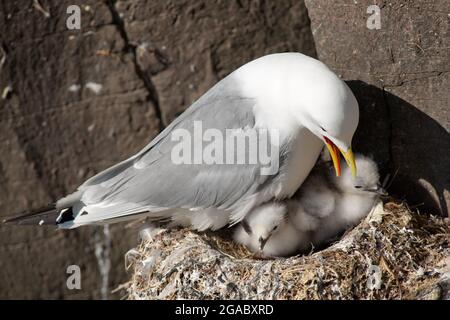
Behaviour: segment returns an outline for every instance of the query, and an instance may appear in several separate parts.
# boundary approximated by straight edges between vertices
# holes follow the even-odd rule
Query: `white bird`
[[[334,176],[332,169],[327,163],[318,163],[313,169],[311,173],[293,197],[281,202],[270,202],[256,208],[248,214],[237,228],[234,235],[235,241],[248,247],[252,252],[259,253],[265,256],[284,256],[307,250],[322,245],[337,236],[345,230],[355,225],[370,212],[380,195],[384,192],[379,183],[379,175],[376,163],[371,159],[358,154],[355,158],[359,173],[355,179],[348,168],[344,169],[341,178]]]
[[[138,153],[87,180],[73,193],[44,209],[4,221],[19,224],[56,224],[60,228],[73,228],[84,225],[108,223],[137,218],[147,217],[154,220],[167,219],[184,224],[189,223],[197,230],[216,229],[240,221],[254,208],[265,202],[284,199],[293,195],[311,171],[324,143],[328,147],[335,165],[336,173],[340,174],[339,153],[343,154],[352,171],[356,171],[351,145],[352,138],[358,124],[359,113],[357,101],[348,86],[321,62],[299,53],[281,53],[261,57],[241,67],[219,82],[195,102],[190,107]],[[194,134],[196,122],[200,122],[203,130],[211,129],[224,134],[228,129],[244,131],[250,129],[276,131],[279,136],[279,170],[271,175],[261,174],[262,163],[224,164],[219,162],[209,163],[174,163],[172,153],[179,142],[174,141],[174,133],[178,130]]]
[[[234,241],[245,246],[251,251],[263,257],[274,257],[287,256],[310,248],[310,235],[306,232],[302,232],[296,229],[291,219],[291,213],[294,211],[288,211],[287,201],[284,202],[271,202],[260,206],[252,210],[242,221],[237,227],[233,235]]]

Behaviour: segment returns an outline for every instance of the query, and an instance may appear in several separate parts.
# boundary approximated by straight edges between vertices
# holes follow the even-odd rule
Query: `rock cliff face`
[[[306,10],[302,1],[294,0],[273,1],[80,1],[41,0],[37,1],[3,1],[0,5],[0,87],[2,94],[0,101],[0,217],[45,205],[72,191],[87,178],[139,150],[167,124],[217,81],[243,63],[268,53],[283,51],[299,51],[315,57],[315,51]],[[2,226],[0,230],[0,298],[100,298],[102,281],[95,252],[108,243],[101,228],[85,228],[73,231],[56,231],[51,228]],[[124,231],[123,225],[111,227],[112,246],[110,257],[112,267],[109,278],[109,289],[124,281],[123,255],[134,243],[135,231]],[[73,263],[81,266],[81,290],[66,289],[66,268]],[[81,10],[81,30],[67,30],[67,6],[77,3]]]
[[[356,139],[356,150],[373,153],[377,160],[385,164],[385,169],[398,173],[391,190],[399,197],[406,198],[411,206],[417,206],[422,210],[448,215],[450,203],[450,76],[450,50],[448,46],[448,14],[450,7],[448,1],[414,1],[410,0],[392,1],[343,1],[307,0],[306,4],[311,21],[318,57],[349,82],[360,103],[361,113],[361,122]],[[379,15],[375,16],[377,9],[368,7],[377,3]],[[379,27],[375,24],[379,17]]]

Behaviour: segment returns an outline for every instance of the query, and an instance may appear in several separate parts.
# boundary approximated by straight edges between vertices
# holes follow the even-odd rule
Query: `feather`
[[[56,209],[55,205],[51,205],[34,211],[33,211],[20,214],[3,220],[3,223],[9,224],[24,225],[56,225],[56,219],[60,212]]]

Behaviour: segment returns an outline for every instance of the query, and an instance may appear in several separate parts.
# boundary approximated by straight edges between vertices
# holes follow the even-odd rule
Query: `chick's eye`
[[[358,189],[361,189],[363,187],[359,185],[355,185],[354,187]]]
[[[274,226],[272,230],[274,231],[275,230],[279,227],[278,226]]]
[[[320,129],[325,132],[327,132],[327,130],[326,130],[321,126],[320,125]]]

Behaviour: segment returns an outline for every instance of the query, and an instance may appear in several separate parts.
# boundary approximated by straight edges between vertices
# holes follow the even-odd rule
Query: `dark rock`
[[[268,1],[90,1],[3,1],[0,5],[0,62],[6,57],[0,71],[0,90],[11,87],[4,99],[0,99],[0,218],[44,206],[71,192],[87,178],[136,152],[150,141],[158,131],[217,81],[243,63],[270,52],[287,51],[300,51],[310,55],[315,54],[309,22],[303,2],[298,0]],[[96,228],[83,228],[71,231],[56,231],[52,228],[20,227],[0,225],[0,298],[100,298],[100,276],[95,255],[94,235],[102,232]],[[132,245],[136,232],[124,231],[123,224],[112,227],[112,268],[110,278],[110,289],[125,281],[123,255]],[[66,267],[78,263],[82,273],[82,291],[66,289]],[[66,25],[66,7],[81,2],[81,30],[67,30]]]
[[[81,30],[68,31],[65,24],[66,10],[72,1],[38,2],[51,14],[49,19],[29,1],[2,2],[0,18],[1,41],[6,57],[1,71],[0,88],[12,86],[12,92],[0,104],[0,213],[2,217],[45,205],[72,191],[88,177],[137,151],[147,143],[159,131],[159,120],[155,115],[155,109],[148,97],[148,91],[135,72],[133,53],[124,52],[125,43],[114,24],[109,8],[100,1],[83,1]],[[72,231],[56,231],[52,228],[7,226],[0,225],[0,298],[100,298],[101,279],[95,255],[94,234],[102,232],[93,226]],[[122,256],[135,241],[135,232],[124,231],[122,225],[112,227],[112,268],[110,274],[110,290],[126,278]],[[66,267],[75,263],[81,267],[81,291],[66,289]]]
[[[306,10],[303,1],[292,0],[274,1],[197,1],[177,0],[144,2],[140,1],[124,1],[118,0],[114,7],[123,23],[124,32],[128,35],[129,42],[137,48],[140,65],[143,72],[149,76],[157,94],[164,124],[169,123],[188,106],[216,82],[243,64],[265,54],[287,51],[299,51],[315,57],[315,51]]]

